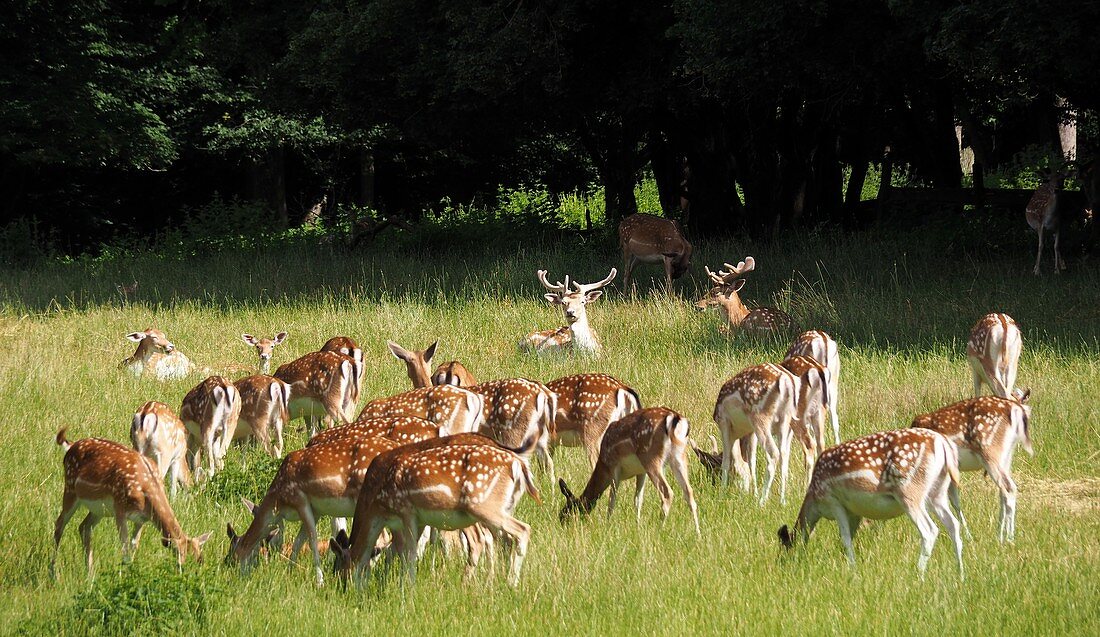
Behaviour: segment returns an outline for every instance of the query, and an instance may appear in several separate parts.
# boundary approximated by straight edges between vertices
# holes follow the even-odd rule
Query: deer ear
[[[744,286],[747,280],[743,279],[739,279],[733,284],[732,289],[733,292],[739,292]]]
[[[197,543],[200,548],[209,540],[212,535],[212,532],[207,532],[193,539]]]
[[[242,497],[241,500],[243,504],[250,513],[255,514],[256,508],[257,505],[252,502],[246,498]]]
[[[575,496],[571,492],[563,478],[559,478],[559,488],[564,497],[565,496],[567,500],[574,500]]]
[[[438,345],[438,339],[424,351],[424,359],[426,363],[430,363],[434,355]]]
[[[142,332],[133,332],[126,335],[125,334],[125,338],[132,341],[137,342],[143,341],[146,335]]]
[[[561,296],[555,293],[545,293],[544,298],[552,305],[556,305],[561,303]]]
[[[603,292],[600,290],[592,290],[594,291],[587,292],[585,296],[587,302],[593,302],[602,296]]]
[[[392,341],[387,341],[387,345],[393,355],[400,360],[408,361],[411,357],[410,353],[405,349]]]
[[[238,537],[233,526],[231,522],[227,522],[226,527],[227,538],[231,541]]]
[[[242,334],[241,338],[246,344],[254,346],[258,343],[257,342],[254,336],[250,334]]]
[[[284,342],[288,335],[287,331],[282,331],[275,335],[273,341],[276,346]]]

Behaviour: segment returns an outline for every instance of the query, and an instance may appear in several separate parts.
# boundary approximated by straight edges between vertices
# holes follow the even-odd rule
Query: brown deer
[[[436,423],[416,417],[383,417],[358,420],[352,423],[323,430],[308,440],[307,447],[332,441],[342,437],[352,436],[365,437],[384,437],[402,444],[407,444],[440,437],[446,435]]]
[[[273,376],[289,385],[291,389],[289,405],[290,419],[305,418],[311,435],[316,433],[319,423],[329,427],[335,422],[346,423],[351,421],[355,403],[352,396],[357,396],[359,366],[355,364],[352,357],[331,351],[307,353],[299,358],[278,368]]]
[[[532,437],[535,441],[533,450],[553,481],[555,477],[554,463],[549,452],[550,441],[555,428],[555,419],[557,396],[541,383],[521,378],[511,378],[484,382],[469,388],[484,400],[483,420],[478,431],[507,447],[518,447]],[[529,455],[522,455],[525,461],[529,459]]]
[[[433,342],[430,346],[423,350],[408,350],[392,341],[387,341],[387,345],[393,355],[406,364],[407,372],[414,388],[428,387],[432,386],[431,361],[438,345],[438,341]]]
[[[478,383],[476,379],[462,363],[458,361],[449,361],[438,366],[432,376],[432,385],[442,385],[447,384],[462,387],[469,387]]]
[[[563,377],[547,383],[546,387],[557,396],[557,409],[554,421],[554,431],[551,437],[551,446],[582,447],[587,455],[590,467],[595,467],[599,457],[601,440],[609,425],[641,408],[639,396],[635,390],[612,376],[601,373],[585,373]]]
[[[302,545],[308,542],[312,552],[317,585],[322,586],[324,580],[321,568],[316,526],[317,518],[325,515],[344,518],[354,515],[363,480],[372,461],[380,454],[400,447],[399,443],[380,437],[345,436],[331,441],[290,452],[283,461],[265,496],[253,512],[253,519],[243,535],[238,536],[231,523],[226,525],[231,547],[226,562],[239,562],[245,571],[250,567],[258,547],[285,520],[301,522],[301,527],[291,552],[292,560],[296,559]],[[278,540],[273,548],[279,551]]]
[[[276,458],[282,457],[284,446],[284,431],[290,420],[289,404],[291,389],[290,385],[277,378],[261,374],[245,377],[234,382],[241,399],[241,409],[235,434],[236,441],[252,436],[261,443],[267,453]]]
[[[124,338],[139,343],[134,354],[120,362],[119,369],[126,369],[137,377],[147,373],[152,375],[159,381],[182,379],[198,370],[195,364],[169,341],[163,331],[148,327],[145,331],[128,333]]]
[[[530,527],[513,516],[514,509],[525,493],[541,503],[529,466],[514,452],[526,453],[525,449],[509,450],[478,434],[461,434],[402,446],[375,458],[361,488],[350,538],[340,538],[329,543],[336,557],[337,571],[345,580],[354,572],[359,585],[369,578],[372,554],[381,532],[388,529],[393,535],[395,548],[404,554],[409,582],[415,583],[419,540],[426,525],[441,530],[466,530],[479,523],[494,533],[508,536],[511,549],[510,585],[517,586],[530,535]],[[474,533],[467,538],[469,552],[467,574],[477,565],[480,544]]]
[[[780,364],[797,378],[796,388],[797,392],[795,414],[791,421],[791,427],[794,438],[798,439],[803,449],[806,480],[810,479],[814,462],[817,457],[825,448],[825,416],[829,409],[831,398],[829,391],[829,372],[825,366],[813,359],[805,356],[793,356],[786,359]]]
[[[64,488],[61,511],[55,523],[54,536],[54,549],[49,568],[51,577],[56,577],[56,562],[60,542],[65,528],[79,506],[89,512],[79,526],[88,572],[92,571],[92,532],[102,517],[114,517],[122,547],[123,562],[130,562],[139,542],[143,525],[150,520],[161,532],[164,545],[175,547],[177,554],[177,563],[180,569],[189,554],[201,561],[201,550],[211,533],[192,538],[184,533],[169,503],[162,480],[151,462],[141,454],[113,441],[95,438],[86,438],[72,443],[68,441],[63,427],[56,435],[56,442],[64,451]],[[128,532],[127,521],[133,523],[133,533]]]
[[[1030,228],[1038,233],[1038,249],[1033,273],[1039,276],[1044,231],[1052,232],[1054,236],[1054,273],[1058,274],[1067,267],[1060,253],[1059,244],[1061,221],[1061,216],[1058,209],[1058,194],[1057,189],[1066,176],[1062,173],[1056,171],[1049,174],[1045,182],[1036,189],[1025,208],[1025,218]]]
[[[795,417],[798,392],[798,378],[780,365],[767,363],[746,368],[729,380],[721,387],[714,409],[713,417],[721,433],[722,445],[722,485],[727,486],[731,464],[742,478],[742,486],[746,491],[755,483],[756,465],[756,444],[762,442],[767,458],[767,481],[760,497],[761,506],[766,502],[776,475],[777,468],[781,468],[780,499],[784,503],[790,442],[792,437],[791,420]],[[734,443],[744,439],[734,456]]]
[[[188,445],[192,472],[207,479],[211,478],[217,469],[222,469],[229,444],[234,437],[241,408],[240,395],[236,388],[227,378],[212,375],[197,385],[184,397],[179,414],[188,434]],[[201,458],[205,455],[207,462],[205,476],[201,472]]]
[[[481,396],[469,390],[449,385],[419,388],[388,397],[379,398],[370,402],[360,411],[357,420],[369,418],[410,416],[425,419],[437,424],[447,434],[476,431],[483,418],[483,400]]]
[[[255,348],[259,358],[259,370],[260,374],[267,375],[270,371],[270,363],[273,353],[274,348],[284,342],[287,336],[287,332],[283,331],[275,335],[272,339],[262,338],[259,339],[250,334],[242,334],[242,340],[247,344]]]
[[[596,283],[584,284],[573,281],[574,291],[569,291],[570,278],[567,274],[564,282],[548,283],[546,269],[536,272],[541,283],[549,292],[543,296],[553,305],[560,305],[569,325],[555,330],[537,331],[527,335],[519,344],[520,350],[539,353],[569,349],[595,354],[599,353],[601,346],[595,331],[589,324],[586,309],[587,305],[596,301],[602,294],[601,289],[613,280],[617,273],[616,269],[612,268],[608,276]]]
[[[678,222],[649,214],[637,213],[628,216],[621,221],[618,228],[620,246],[624,261],[624,287],[629,289],[631,274],[637,263],[663,263],[667,286],[671,291],[672,281],[681,277],[688,271],[693,247],[685,238]]]
[[[1011,466],[1016,445],[1022,446],[1029,455],[1034,454],[1029,428],[1031,408],[1027,403],[1031,390],[1026,390],[1011,399],[987,396],[961,401],[915,418],[911,426],[933,430],[941,434],[957,446],[960,471],[985,471],[998,487],[1001,501],[999,541],[1014,542],[1017,487],[1012,478]]]
[[[986,385],[999,397],[1006,398],[1011,396],[1015,388],[1019,357],[1022,349],[1022,334],[1014,319],[1003,313],[991,313],[981,318],[972,328],[967,346],[967,360],[972,372],[975,398],[980,396],[982,383]]]
[[[837,413],[838,393],[840,369],[840,360],[837,344],[827,333],[821,330],[811,330],[802,333],[794,340],[785,357],[788,359],[795,356],[805,356],[812,359],[825,366],[828,372],[829,413],[834,435],[834,444],[839,444],[841,440],[839,430],[839,421]],[[818,436],[819,451],[824,450],[824,437]]]
[[[183,423],[175,414],[168,405],[155,401],[148,401],[133,416],[130,435],[133,448],[137,451],[155,462],[161,481],[171,472],[169,483],[172,497],[176,497],[178,485],[191,486],[193,482],[190,470],[187,463],[187,431]]]
[[[358,380],[352,391],[348,394],[345,409],[358,403],[359,397],[362,392],[362,387],[365,377],[365,368],[363,351],[352,338],[344,336],[335,336],[328,340],[319,351],[324,352],[334,352],[349,357],[355,366],[356,376]]]
[[[647,477],[654,483],[662,502],[662,519],[666,519],[671,508],[672,492],[662,473],[669,466],[679,484],[691,513],[697,534],[700,533],[697,508],[688,478],[687,451],[691,443],[688,437],[690,425],[685,417],[665,407],[652,407],[638,410],[611,424],[603,436],[598,461],[584,490],[579,498],[574,496],[563,479],[559,481],[559,487],[567,502],[558,516],[563,523],[573,515],[590,513],[600,496],[609,488],[608,517],[612,514],[615,505],[619,482],[631,478],[635,479],[635,500],[636,518],[640,522],[645,483]]]
[[[728,328],[759,332],[787,332],[793,329],[794,322],[790,315],[777,309],[768,307],[759,308],[750,311],[741,300],[739,292],[745,283],[744,275],[755,269],[755,259],[750,256],[736,266],[724,263],[725,270],[721,270],[716,274],[705,266],[705,270],[713,285],[709,292],[696,302],[695,307],[701,311],[711,307],[717,307],[725,319]]]
[[[806,543],[820,518],[834,519],[837,523],[848,561],[855,564],[852,540],[863,518],[882,520],[908,515],[921,534],[922,543],[918,567],[923,575],[939,531],[928,510],[934,512],[950,535],[953,542],[961,580],[963,576],[962,543],[959,523],[950,507],[958,502],[957,490],[959,480],[957,449],[943,436],[927,429],[902,429],[875,433],[831,447],[819,457],[793,531]],[[794,536],[785,524],[778,532],[782,545],[793,548]]]

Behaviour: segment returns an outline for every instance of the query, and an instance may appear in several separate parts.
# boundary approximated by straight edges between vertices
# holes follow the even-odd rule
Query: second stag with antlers
[[[749,310],[739,297],[739,292],[745,284],[744,276],[755,269],[755,259],[749,256],[735,266],[728,263],[724,264],[724,269],[715,274],[707,266],[705,269],[712,284],[710,291],[694,305],[699,310],[704,310],[710,307],[717,307],[727,322],[729,328],[761,332],[791,331],[794,324],[792,317],[786,313],[774,308],[766,307]]]
[[[527,335],[519,344],[521,349],[538,353],[571,349],[594,353],[599,353],[601,346],[595,331],[589,325],[586,310],[587,304],[594,302],[602,295],[601,289],[613,280],[617,273],[616,269],[612,268],[608,276],[602,280],[591,284],[584,284],[573,281],[574,291],[569,291],[570,279],[567,274],[564,283],[560,281],[552,284],[548,281],[546,269],[536,272],[541,283],[549,292],[544,295],[551,304],[561,306],[568,325],[554,330],[537,331]]]

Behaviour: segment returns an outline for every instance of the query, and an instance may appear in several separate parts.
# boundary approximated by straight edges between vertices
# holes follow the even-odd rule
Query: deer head
[[[391,340],[386,342],[392,354],[400,360],[404,361],[407,367],[407,373],[415,388],[429,387],[433,384],[431,378],[431,362],[438,345],[438,341],[433,342],[430,346],[423,350],[417,351],[409,351]]]
[[[287,336],[287,332],[283,331],[278,333],[271,339],[263,338],[259,339],[249,334],[242,334],[242,340],[247,344],[256,348],[260,362],[260,369],[261,373],[267,374],[270,368],[270,362],[274,348],[284,342]]]
[[[569,291],[570,280],[567,274],[564,283],[560,281],[552,284],[547,280],[547,270],[538,270],[537,275],[542,284],[549,292],[543,296],[553,305],[561,305],[565,317],[570,326],[587,321],[585,306],[601,297],[603,293],[601,289],[613,280],[617,273],[616,269],[612,268],[608,276],[597,282],[589,284],[584,284],[573,281],[574,291]]]
[[[705,270],[712,284],[711,290],[694,304],[696,309],[701,311],[711,307],[732,305],[740,309],[744,308],[738,294],[745,284],[745,275],[755,269],[755,259],[750,256],[735,266],[729,263],[724,263],[724,268],[716,273],[710,270],[709,266],[705,266]]]
[[[174,351],[175,347],[167,338],[163,331],[152,328],[148,328],[142,332],[131,332],[124,337],[140,344],[138,350],[140,352],[168,354]]]

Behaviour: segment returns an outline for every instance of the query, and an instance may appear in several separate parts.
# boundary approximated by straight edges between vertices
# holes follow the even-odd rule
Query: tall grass
[[[4,589],[0,626],[27,632],[116,632],[129,623],[140,633],[171,625],[187,632],[226,634],[388,634],[407,630],[430,634],[767,632],[890,633],[1095,633],[1099,627],[1100,409],[1096,401],[1100,345],[1100,267],[1077,262],[1065,276],[1033,278],[1025,235],[959,242],[981,232],[962,225],[955,234],[917,230],[844,236],[816,232],[760,244],[739,240],[700,243],[690,276],[670,296],[657,290],[658,271],[640,270],[636,290],[612,291],[589,309],[606,347],[601,358],[521,355],[514,344],[528,330],[558,326],[561,317],[543,301],[534,270],[595,280],[619,263],[610,241],[597,235],[546,235],[527,243],[505,236],[456,248],[440,235],[379,242],[359,252],[302,243],[169,259],[146,253],[124,260],[84,261],[2,273],[0,280],[0,412],[7,438],[0,448],[0,584]],[[524,500],[517,515],[535,528],[520,589],[509,590],[500,571],[463,586],[460,561],[429,557],[414,588],[383,582],[363,592],[314,587],[307,568],[273,560],[246,577],[220,565],[227,548],[223,526],[247,521],[239,496],[257,499],[275,466],[252,447],[231,450],[227,472],[211,485],[180,495],[173,504],[187,532],[216,531],[205,562],[174,574],[171,555],[148,533],[132,567],[121,567],[114,525],[108,519],[95,531],[96,580],[85,578],[75,518],[62,541],[57,584],[45,574],[61,492],[61,455],[52,433],[66,425],[72,438],[96,435],[125,441],[132,410],[151,398],[176,405],[198,378],[163,383],[126,376],[115,365],[133,350],[122,334],[155,324],[195,361],[213,367],[252,361],[239,335],[290,331],[275,364],[314,349],[335,333],[354,336],[367,352],[366,398],[395,393],[409,385],[402,366],[385,351],[385,339],[420,348],[439,338],[439,359],[460,358],[481,378],[525,376],[547,380],[578,371],[608,371],[637,387],[645,405],[664,404],[685,413],[701,446],[716,429],[709,416],[721,382],[746,365],[781,358],[787,343],[721,336],[716,315],[695,312],[689,303],[705,282],[701,267],[750,255],[759,263],[742,294],[749,303],[778,305],[794,314],[801,326],[826,329],[840,342],[842,361],[840,416],[845,437],[908,424],[913,415],[966,396],[971,388],[963,351],[968,330],[979,316],[994,309],[1012,314],[1025,330],[1019,382],[1033,388],[1035,457],[1017,456],[1015,468],[1021,490],[1016,545],[996,543],[997,496],[988,479],[965,475],[962,500],[976,538],[965,546],[967,580],[959,583],[945,538],[936,549],[927,577],[917,576],[918,535],[904,519],[869,526],[856,539],[857,568],[846,566],[833,523],[823,522],[808,547],[784,555],[774,529],[795,517],[805,476],[793,466],[789,502],[758,507],[748,495],[714,486],[692,468],[704,537],[696,539],[681,499],[662,525],[651,489],[638,525],[627,497],[609,521],[600,505],[590,518],[564,527],[556,519],[562,502],[554,486],[541,479],[543,506]],[[576,449],[562,449],[558,469],[576,490],[586,479],[586,463]],[[137,279],[140,291],[124,306],[113,286]],[[198,620],[164,610],[197,603],[207,610]],[[287,448],[302,446],[305,434],[294,431]]]

